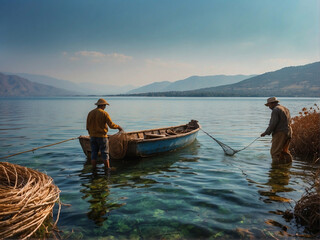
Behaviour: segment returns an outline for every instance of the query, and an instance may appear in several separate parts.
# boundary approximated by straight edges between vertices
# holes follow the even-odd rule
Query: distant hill
[[[106,94],[118,94],[125,93],[137,87],[131,85],[121,86],[117,86],[105,84],[98,84],[86,82],[82,83],[76,83],[71,81],[58,79],[51,77],[43,75],[30,74],[24,73],[16,73],[13,75],[17,75],[21,77],[29,80],[33,82],[39,83],[51,86],[58,88],[61,88],[69,91],[76,92],[81,95],[85,95]]]
[[[143,86],[132,90],[126,93],[131,94],[138,93],[155,92],[160,92],[171,84],[171,82],[167,81],[164,81],[160,82],[156,82],[146,85]]]
[[[42,84],[32,82],[24,78],[14,75],[7,75],[0,73],[0,96],[3,97],[18,97],[41,96],[58,96],[75,95],[76,93],[62,89]]]
[[[191,77],[173,82],[165,81],[161,82],[157,82],[140,87],[132,90],[127,93],[130,94],[139,93],[156,92],[180,91],[194,90],[201,88],[214,87],[222,85],[230,84],[235,83],[254,76],[255,75],[236,75],[232,76],[222,75],[214,75],[212,76],[191,76]]]
[[[320,62],[315,62],[307,65],[291,67],[287,67],[273,72],[266,73],[232,84],[209,88],[205,88],[189,91],[179,91],[163,92],[140,94],[146,96],[203,96],[207,97],[224,96],[246,96],[250,97],[257,96],[257,97],[262,96],[302,97],[320,97]]]
[[[85,82],[83,83],[77,83],[77,84],[84,94],[88,95],[93,94],[114,94],[125,93],[137,87],[132,85],[119,86],[104,84],[100,84]]]

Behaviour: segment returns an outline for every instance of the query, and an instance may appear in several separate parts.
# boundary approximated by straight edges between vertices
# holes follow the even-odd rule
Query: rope
[[[36,232],[50,214],[52,214],[52,210],[55,204],[59,200],[60,190],[53,182],[52,178],[45,174],[29,168],[6,162],[0,162],[0,234],[0,239],[29,239],[34,232]],[[59,219],[60,207],[59,208],[57,219]],[[43,226],[47,227],[47,223]]]
[[[17,153],[3,157],[0,157],[0,159],[4,159],[14,156],[25,153],[33,151],[31,152],[33,152],[39,149],[49,147],[55,145],[56,145],[69,141],[74,140],[79,138],[80,137],[76,137],[72,138],[65,140],[55,143],[39,147],[31,149],[32,150],[29,150]]]
[[[250,144],[243,148],[239,150],[236,150],[225,144],[215,138],[201,128],[201,130],[211,138],[217,142],[222,148],[224,151],[226,155],[232,156],[236,153],[241,151],[247,148],[253,144],[254,142],[260,138],[260,136],[258,137],[250,143]]]
[[[258,137],[251,142],[250,144],[243,148],[239,150],[235,150],[238,152],[244,150],[250,146],[257,140],[261,137],[260,136]]]

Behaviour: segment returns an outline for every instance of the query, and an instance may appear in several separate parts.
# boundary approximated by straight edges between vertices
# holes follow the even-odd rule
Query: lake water
[[[4,161],[29,167],[44,172],[53,178],[55,183],[61,190],[60,198],[63,203],[72,205],[62,207],[58,226],[64,236],[71,234],[71,238],[139,239],[233,239],[254,237],[259,238],[291,238],[286,235],[302,232],[303,228],[296,228],[292,222],[286,222],[279,212],[291,209],[300,198],[308,184],[313,167],[307,163],[295,159],[291,166],[272,168],[269,151],[271,137],[261,138],[247,149],[232,156],[226,156],[219,145],[200,130],[196,141],[191,145],[175,152],[137,161],[112,163],[117,169],[106,175],[100,164],[97,174],[93,174],[90,165],[86,164],[86,158],[77,140],[15,156]],[[113,121],[123,127],[125,131],[131,131],[184,124],[193,119],[198,120],[204,130],[235,149],[242,149],[261,134],[267,127],[271,112],[264,104],[267,98],[149,98],[109,97],[107,110]],[[93,108],[98,97],[79,97],[77,98],[54,98],[0,99],[0,157],[86,134],[85,126],[87,113]],[[320,104],[320,98],[280,98],[282,104],[288,107],[294,117],[304,107],[311,107],[315,103]],[[55,206],[54,215],[59,210]],[[116,129],[109,132],[116,133]]]

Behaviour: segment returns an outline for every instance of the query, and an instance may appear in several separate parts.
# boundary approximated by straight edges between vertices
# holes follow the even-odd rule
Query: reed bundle
[[[15,238],[25,239],[33,235],[42,224],[47,217],[52,214],[52,210],[56,202],[58,201],[60,192],[59,188],[53,184],[53,179],[45,174],[29,168],[5,162],[0,162],[0,239]],[[56,224],[58,220],[58,215],[55,223]]]
[[[293,155],[301,158],[305,160],[309,159],[315,161],[319,160],[320,156],[320,109],[318,105],[314,103],[314,106],[309,108],[303,108],[299,115],[292,119],[292,125],[293,132],[292,139],[290,147],[290,151],[291,151]]]
[[[294,209],[294,214],[297,221],[299,223],[307,228],[307,230],[316,235],[320,234],[320,180],[319,178],[320,174],[320,170],[318,170],[315,175],[314,180],[314,182],[309,189],[306,189],[306,191],[302,197],[297,203]]]

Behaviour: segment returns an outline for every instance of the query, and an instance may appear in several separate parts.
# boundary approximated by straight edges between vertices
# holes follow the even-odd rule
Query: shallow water
[[[292,165],[272,168],[269,152],[271,137],[261,138],[247,149],[232,156],[226,156],[219,145],[200,130],[196,141],[188,147],[168,154],[129,162],[121,161],[111,163],[117,169],[108,174],[99,166],[97,173],[93,174],[90,164],[86,164],[86,158],[77,140],[15,156],[5,161],[33,168],[46,173],[53,178],[55,183],[61,189],[61,201],[72,206],[63,206],[58,224],[59,229],[67,236],[71,233],[71,238],[86,238],[159,239],[199,239],[218,238],[222,239],[247,238],[290,238],[289,234],[301,233],[304,228],[296,228],[292,222],[287,222],[279,213],[291,208],[301,197],[310,180],[313,167],[308,164],[295,159]],[[241,149],[250,143],[264,131],[268,123],[271,111],[264,105],[266,98],[135,98],[113,97],[108,99],[110,106],[106,109],[110,114],[114,122],[122,126],[125,131],[131,131],[184,124],[193,119],[198,120],[203,129],[219,140],[235,149]],[[93,108],[96,97],[58,98],[0,99],[0,157],[60,141],[81,135],[87,135],[85,128],[85,120],[88,112]],[[289,108],[294,117],[304,107],[311,107],[315,103],[319,104],[320,99],[282,98],[281,103]],[[114,129],[109,133],[117,133]]]

